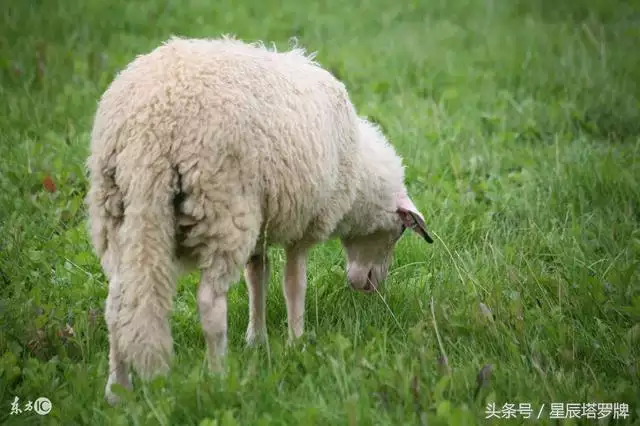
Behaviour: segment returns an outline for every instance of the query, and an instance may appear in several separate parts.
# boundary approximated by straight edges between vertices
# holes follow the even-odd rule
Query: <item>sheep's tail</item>
[[[126,196],[124,218],[119,235],[121,240],[120,264],[118,270],[121,281],[121,303],[117,320],[117,335],[118,347],[126,362],[145,380],[167,373],[174,352],[169,319],[175,292],[177,273],[177,263],[175,257],[175,224],[174,197],[178,190],[178,173],[164,160],[158,160],[150,164],[133,170]]]

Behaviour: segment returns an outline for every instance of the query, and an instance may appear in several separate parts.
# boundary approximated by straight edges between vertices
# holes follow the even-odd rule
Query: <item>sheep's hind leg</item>
[[[246,263],[250,255],[252,244],[246,244],[236,250],[228,251],[210,251],[203,257],[204,263],[201,267],[201,277],[198,290],[198,307],[203,331],[206,341],[209,367],[212,372],[222,373],[224,368],[224,359],[227,349],[227,292],[231,285],[239,279],[242,265]],[[251,243],[255,244],[254,240],[250,238]],[[243,237],[246,233],[240,233]]]
[[[299,246],[297,247],[291,247],[286,249],[286,255],[285,276],[283,282],[283,290],[286,301],[288,321],[288,333],[289,337],[288,342],[291,343],[302,336],[304,329],[305,296],[307,283],[306,274],[307,246]]]
[[[117,384],[127,389],[132,390],[131,377],[128,371],[128,365],[125,363],[123,355],[119,349],[117,341],[117,318],[120,307],[120,282],[116,274],[109,281],[109,290],[105,306],[105,320],[108,328],[109,346],[109,373],[107,383],[105,387],[105,398],[110,405],[116,405],[119,401],[119,396],[114,393],[111,387],[113,384]]]
[[[266,299],[270,269],[269,259],[266,252],[258,252],[251,256],[245,267],[244,274],[248,290],[249,308],[249,322],[246,334],[246,341],[248,346],[252,346],[263,343],[267,339],[266,318]]]
[[[205,177],[200,176],[200,181],[212,183],[206,186],[208,196],[203,198],[206,202],[200,210],[212,213],[199,220],[199,227],[185,240],[185,244],[198,243],[198,265],[201,272],[201,277],[198,290],[198,306],[203,334],[206,340],[209,369],[213,372],[223,373],[225,356],[227,351],[227,329],[228,325],[227,302],[228,289],[240,279],[242,269],[248,261],[256,246],[260,229],[259,210],[251,199],[238,194],[229,199],[225,198],[231,191],[227,184],[217,187],[213,183],[217,182],[237,182],[241,176],[230,175],[206,176],[206,170],[200,170]],[[219,208],[215,201],[215,197],[222,197],[226,208]],[[226,169],[239,173],[233,164]]]
[[[214,270],[210,269],[206,269],[202,271],[198,291],[198,305],[202,328],[207,344],[208,365],[211,371],[218,373],[222,372],[223,368],[223,359],[226,353],[227,341],[227,293],[231,280],[229,276],[216,274]]]

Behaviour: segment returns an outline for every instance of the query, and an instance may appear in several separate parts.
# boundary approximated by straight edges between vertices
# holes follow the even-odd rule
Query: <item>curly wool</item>
[[[259,43],[248,44],[229,37],[203,40],[173,37],[150,53],[139,56],[120,72],[100,99],[95,118],[88,161],[90,188],[87,198],[91,239],[109,280],[106,319],[110,332],[110,366],[117,371],[116,381],[127,383],[122,376],[123,366],[130,364],[145,378],[167,370],[173,353],[169,314],[181,265],[199,268],[210,285],[198,296],[203,321],[214,324],[227,310],[206,299],[226,293],[252,255],[264,251],[259,248],[274,245],[289,247],[311,245],[335,236],[357,236],[397,224],[396,195],[405,190],[402,162],[376,126],[358,116],[344,86],[300,48],[278,53]],[[226,341],[226,321],[221,326],[209,325],[210,342]]]

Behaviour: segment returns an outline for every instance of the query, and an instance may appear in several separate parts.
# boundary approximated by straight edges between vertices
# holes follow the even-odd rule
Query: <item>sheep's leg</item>
[[[266,299],[270,269],[269,260],[266,252],[254,254],[249,260],[245,266],[244,275],[248,290],[249,306],[249,322],[246,334],[246,341],[249,346],[264,342],[267,338],[266,319]]]
[[[286,258],[285,275],[283,284],[283,288],[287,307],[289,343],[303,334],[304,328],[304,311],[305,307],[306,277],[306,265],[307,249],[299,247],[291,247],[286,249]]]
[[[211,371],[220,373],[223,369],[223,360],[226,352],[227,344],[227,294],[229,286],[231,282],[231,277],[215,273],[213,268],[202,270],[201,278],[198,290],[198,305],[201,323],[207,346],[208,360],[208,364]]]
[[[204,196],[193,196],[194,202],[191,206],[194,212],[202,211],[212,214],[199,220],[199,226],[189,234],[185,244],[200,241],[197,257],[201,275],[198,291],[198,306],[203,333],[207,344],[209,367],[212,372],[223,373],[225,365],[224,360],[227,350],[227,330],[228,326],[227,295],[229,288],[239,280],[242,269],[247,263],[255,249],[259,235],[261,219],[257,202],[243,194],[242,176],[235,157],[228,155],[227,160],[216,173],[212,173],[213,168],[210,164],[198,169],[198,175],[193,177],[201,186],[196,190]],[[198,200],[203,203],[198,207]]]
[[[120,307],[120,280],[114,275],[109,281],[109,290],[105,306],[105,320],[108,328],[109,348],[109,373],[107,383],[105,389],[105,398],[110,405],[114,405],[118,403],[119,397],[112,391],[111,387],[114,383],[120,385],[130,390],[132,389],[131,378],[128,372],[128,367],[118,346],[117,331],[117,318]]]

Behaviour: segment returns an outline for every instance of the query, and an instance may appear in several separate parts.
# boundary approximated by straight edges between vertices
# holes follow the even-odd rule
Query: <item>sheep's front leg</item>
[[[198,290],[198,305],[202,328],[206,340],[209,365],[210,370],[214,372],[222,372],[224,358],[227,346],[227,293],[230,281],[228,277],[220,276],[212,272],[212,269],[205,269],[202,272]]]
[[[305,295],[306,289],[306,268],[307,248],[293,247],[286,249],[286,259],[285,274],[283,288],[286,301],[288,318],[288,333],[290,342],[298,338],[303,334],[304,328]]]
[[[245,267],[244,275],[248,290],[249,306],[249,322],[246,334],[246,341],[249,346],[264,342],[267,338],[266,319],[266,301],[268,281],[270,274],[270,269],[269,260],[266,252],[255,254],[250,258]]]

